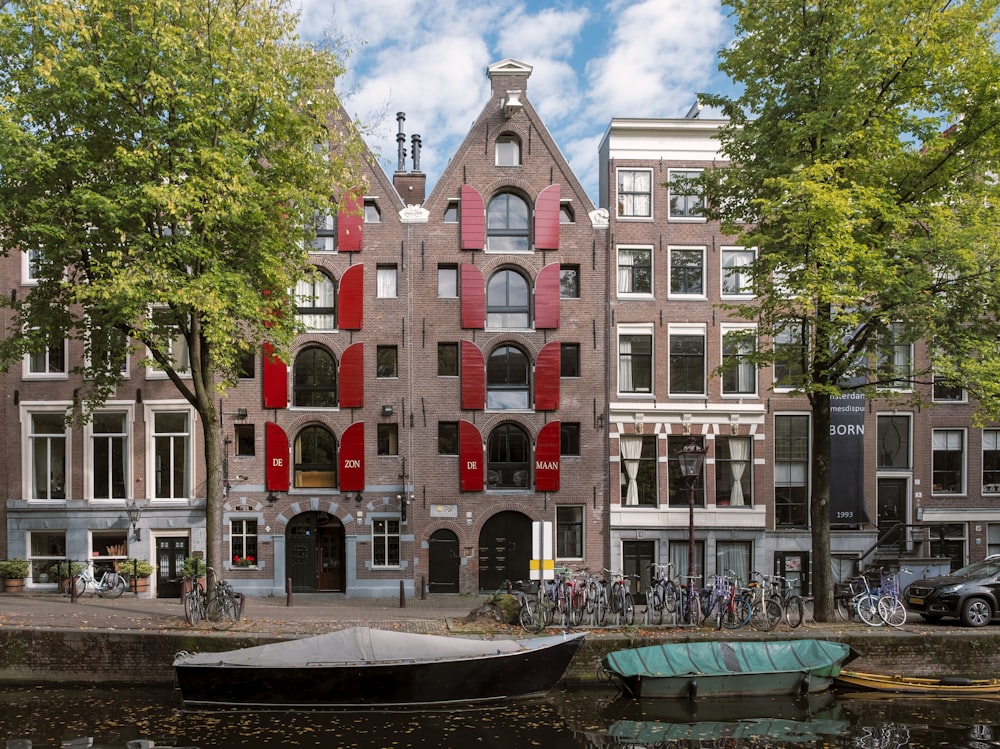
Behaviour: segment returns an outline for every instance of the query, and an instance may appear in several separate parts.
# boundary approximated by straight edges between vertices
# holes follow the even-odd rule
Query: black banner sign
[[[830,399],[831,475],[830,502],[831,526],[858,526],[867,521],[864,497],[864,441],[866,398],[863,393],[845,393]]]

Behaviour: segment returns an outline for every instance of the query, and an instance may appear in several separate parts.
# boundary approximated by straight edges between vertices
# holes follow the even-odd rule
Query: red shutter
[[[265,453],[266,457],[265,472],[265,488],[269,491],[288,491],[290,483],[290,460],[289,443],[287,435],[275,422],[265,422]]]
[[[461,409],[466,410],[484,410],[486,401],[486,378],[485,357],[480,348],[473,341],[463,340],[461,344]]]
[[[466,263],[461,265],[461,327],[465,329],[485,329],[486,303],[485,282],[479,269],[474,265]]]
[[[339,448],[339,465],[338,486],[341,492],[353,491],[360,492],[365,489],[365,477],[364,422],[357,422],[347,427],[342,436]]]
[[[482,437],[477,427],[467,420],[459,420],[459,447],[460,455],[459,478],[461,491],[482,491],[484,487],[485,461],[484,449]]]
[[[539,492],[554,492],[559,490],[560,482],[560,421],[555,421],[545,424],[538,434],[535,452],[535,490]]]
[[[561,345],[559,341],[554,341],[545,345],[538,354],[535,367],[535,411],[550,411],[559,409],[560,391],[561,355]]]
[[[283,409],[288,407],[288,373],[286,364],[277,357],[271,344],[265,342],[263,346],[262,369],[262,385],[263,405],[264,409]]]
[[[342,274],[338,289],[338,328],[345,330],[362,330],[363,318],[363,292],[364,270],[363,263],[349,268]]]
[[[540,192],[536,200],[534,219],[534,245],[536,249],[558,250],[560,241],[560,185],[551,185]]]
[[[536,278],[535,287],[535,328],[539,330],[544,329],[558,329],[560,320],[560,274],[561,270],[559,262],[544,266]]]
[[[337,251],[342,252],[360,252],[363,245],[363,230],[364,220],[363,197],[345,195],[342,199],[337,219]]]
[[[461,250],[481,250],[485,248],[486,229],[484,200],[477,190],[469,185],[463,184],[460,190]]]
[[[349,346],[342,354],[339,369],[339,405],[343,408],[360,408],[364,406],[364,367],[363,363],[364,345],[362,341]]]

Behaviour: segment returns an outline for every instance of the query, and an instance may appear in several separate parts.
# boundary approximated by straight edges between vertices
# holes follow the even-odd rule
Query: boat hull
[[[957,696],[1000,695],[1000,679],[970,679],[958,677],[938,678],[909,677],[866,673],[851,671],[842,671],[835,680],[836,687],[899,694],[909,694],[939,696]]]
[[[189,707],[205,706],[290,708],[313,707],[354,709],[372,707],[466,704],[538,695],[551,690],[565,672],[582,641],[583,634],[540,638],[519,649],[488,654],[420,659],[420,638],[451,639],[411,634],[413,650],[410,659],[364,662],[248,665],[240,664],[187,662],[181,655],[175,662],[175,673],[183,704]]]
[[[820,692],[829,689],[841,666],[852,654],[850,647],[841,643],[816,640],[793,640],[789,641],[757,641],[676,643],[612,652],[602,659],[603,668],[619,678],[626,690],[636,697],[680,699],[750,695],[800,695]]]

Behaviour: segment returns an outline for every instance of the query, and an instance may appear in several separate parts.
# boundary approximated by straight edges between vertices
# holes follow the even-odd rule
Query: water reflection
[[[372,749],[433,747],[517,749],[521,747],[560,749],[652,749],[856,747],[867,749],[937,748],[994,749],[1000,746],[1000,701],[995,699],[889,698],[858,694],[844,695],[820,694],[806,700],[754,699],[750,700],[685,702],[624,699],[614,691],[599,689],[559,691],[540,701],[526,701],[487,708],[416,711],[339,713],[320,711],[180,711],[172,691],[94,688],[77,690],[41,688],[0,691],[0,733],[8,749],[28,749],[81,747],[143,749],[158,747],[220,749],[307,747]]]

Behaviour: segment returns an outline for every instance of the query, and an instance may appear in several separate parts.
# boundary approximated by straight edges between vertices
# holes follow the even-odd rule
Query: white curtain
[[[745,502],[741,482],[750,454],[750,440],[746,438],[730,438],[728,442],[731,462],[730,467],[733,482],[731,488],[730,505],[735,506],[743,506]]]
[[[620,392],[629,392],[633,391],[633,368],[631,355],[631,340],[624,338],[619,338],[619,381],[618,388]]]
[[[640,457],[642,452],[642,436],[622,435],[619,439],[621,458],[627,479],[626,498],[625,504],[632,506],[638,505],[638,490],[636,479]]]
[[[633,275],[632,268],[635,263],[635,254],[631,251],[623,249],[619,250],[618,271],[618,293],[631,293],[633,290]]]

